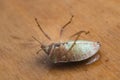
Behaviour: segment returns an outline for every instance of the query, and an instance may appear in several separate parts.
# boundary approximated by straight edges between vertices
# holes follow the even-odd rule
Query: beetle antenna
[[[38,39],[33,36],[32,37],[33,39],[39,43],[40,43],[41,46],[43,45]],[[37,54],[42,50],[44,49],[41,47],[41,49],[40,49],[35,53]]]
[[[47,36],[47,39],[51,40],[51,39],[43,30],[38,22],[37,18],[35,18],[35,20],[39,28],[45,36],[46,38]]]
[[[64,29],[71,23],[74,16],[75,15],[71,15],[71,17],[69,21],[61,28],[60,33],[60,37],[61,37]]]
[[[39,54],[40,51],[44,49],[40,49],[35,53],[38,54]]]
[[[76,35],[77,35],[77,36],[74,42],[70,48],[67,52],[67,53],[73,48],[76,43],[76,42],[79,38],[82,33],[88,34],[90,32],[88,31],[89,32],[84,31],[80,31],[76,33],[71,36],[72,37]]]
[[[39,43],[40,43],[41,46],[42,44],[38,39],[33,36],[32,37],[33,39]]]

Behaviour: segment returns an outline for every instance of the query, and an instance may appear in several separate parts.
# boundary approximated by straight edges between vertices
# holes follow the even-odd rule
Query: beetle
[[[36,53],[39,53],[39,51],[43,50],[49,57],[52,62],[55,63],[62,63],[71,62],[75,62],[85,60],[93,56],[98,52],[100,48],[100,44],[99,42],[95,42],[86,40],[78,40],[78,39],[82,33],[88,34],[90,32],[88,31],[80,31],[76,33],[69,37],[73,37],[76,36],[75,40],[74,41],[70,40],[72,41],[62,42],[57,42],[46,45],[45,45],[38,40],[34,37],[33,38],[41,44],[41,49]],[[51,39],[44,31],[41,26],[38,22],[37,18],[35,18],[35,20],[39,28],[45,36],[47,39],[51,40]],[[64,29],[71,23],[72,19],[74,16],[72,15],[69,21],[61,28],[60,35],[61,36]]]

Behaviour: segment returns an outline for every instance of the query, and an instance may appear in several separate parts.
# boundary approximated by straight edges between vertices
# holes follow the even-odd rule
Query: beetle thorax
[[[53,43],[47,46],[42,45],[41,47],[44,51],[46,53],[49,55],[51,53],[56,49],[63,47],[64,47],[65,43]]]

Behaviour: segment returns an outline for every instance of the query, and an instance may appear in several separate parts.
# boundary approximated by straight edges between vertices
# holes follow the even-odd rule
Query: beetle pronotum
[[[38,41],[41,45],[41,49],[47,54],[48,54],[49,57],[53,63],[68,62],[73,62],[85,60],[91,57],[97,53],[100,48],[100,44],[101,43],[97,42],[82,40],[78,40],[78,39],[82,33],[88,34],[90,32],[88,31],[89,32],[85,31],[80,31],[76,33],[69,37],[73,37],[76,36],[76,39],[74,41],[60,42],[56,43],[52,43],[48,45],[45,45],[43,44],[34,37],[33,38]],[[48,40],[52,40],[51,39],[43,30],[38,22],[37,18],[35,18],[35,20],[39,28]],[[72,15],[69,21],[61,28],[60,35],[61,36],[64,29],[68,25],[71,23],[73,16],[74,15]],[[37,52],[38,53],[40,50]]]

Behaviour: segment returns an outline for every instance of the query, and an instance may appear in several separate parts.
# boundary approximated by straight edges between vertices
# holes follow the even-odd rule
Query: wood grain
[[[120,0],[0,0],[0,80],[119,80],[120,76]],[[73,20],[69,26],[65,28],[65,29],[63,33],[62,41],[64,41],[68,40],[68,37],[78,31],[83,30],[90,31],[90,34],[81,36],[80,39],[96,41],[99,41],[102,45],[99,53],[101,56],[100,60],[90,65],[84,65],[80,63],[75,63],[61,64],[55,65],[50,63],[47,56],[44,52],[40,52],[37,56],[36,52],[39,50],[40,46],[32,37],[33,36],[40,40],[40,41],[44,43],[49,44],[50,41],[42,34],[34,20],[35,16],[39,21],[44,31],[52,38],[53,42],[58,41],[60,40],[59,33],[62,26],[70,19],[72,13],[74,16]]]

